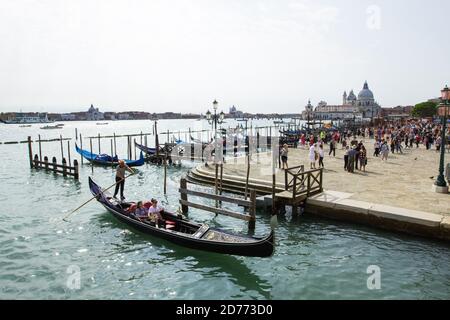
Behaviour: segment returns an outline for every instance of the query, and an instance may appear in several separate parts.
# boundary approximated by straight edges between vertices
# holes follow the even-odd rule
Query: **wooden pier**
[[[71,160],[70,155],[70,147],[68,144],[68,153],[69,161],[68,163],[62,151],[62,164],[57,163],[56,157],[52,157],[51,163],[46,155],[42,160],[42,152],[40,146],[41,139],[38,140],[39,144],[39,154],[32,155],[32,141],[30,135],[27,140],[28,144],[28,152],[30,167],[32,169],[42,169],[50,172],[62,174],[65,177],[69,176],[73,177],[77,180],[79,180],[79,165],[76,159],[73,162],[73,166],[70,165]],[[58,140],[61,141],[61,151],[63,149],[62,142],[62,138]]]
[[[304,171],[304,166],[300,166],[285,170],[285,184],[276,183],[274,184],[264,180],[254,179],[243,176],[236,176],[227,174],[223,174],[218,178],[221,189],[226,192],[236,194],[245,197],[246,190],[250,189],[254,191],[260,203],[264,203],[264,207],[270,206],[275,209],[275,213],[283,212],[284,206],[292,206],[294,214],[299,206],[303,206],[305,202],[308,198],[323,192],[323,169],[317,169]],[[216,180],[214,172],[202,166],[198,167],[190,171],[187,178],[190,183],[207,186],[216,186]]]
[[[254,230],[256,223],[256,191],[251,189],[250,196],[250,200],[214,194],[187,189],[187,179],[183,177],[180,181],[180,186],[179,190],[180,194],[180,202],[183,214],[187,214],[190,207],[209,212],[215,213],[216,215],[220,214],[239,219],[247,221],[249,230]],[[248,214],[241,213],[221,208],[220,205],[223,202],[236,204],[248,209]],[[188,200],[188,195],[216,201],[216,206],[211,206],[195,203]]]

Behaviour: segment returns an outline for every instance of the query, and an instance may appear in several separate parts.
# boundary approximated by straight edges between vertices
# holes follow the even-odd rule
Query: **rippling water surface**
[[[79,182],[42,172],[29,169],[26,144],[15,145],[0,145],[0,208],[0,298],[7,299],[248,299],[450,299],[450,252],[447,244],[357,226],[303,216],[293,218],[288,215],[280,218],[276,233],[276,251],[273,257],[266,259],[229,256],[187,249],[147,235],[129,228],[112,217],[95,200],[74,214],[68,223],[60,221],[62,217],[91,197],[86,179],[91,173],[91,167],[85,164],[82,168]],[[163,169],[150,165],[139,167],[139,174],[126,182],[126,197],[131,200],[158,197],[167,208],[177,209],[179,179],[194,165],[186,162],[182,168],[168,168],[168,197],[162,193]],[[67,123],[62,131],[39,130],[37,124],[30,128],[20,128],[14,125],[0,125],[0,141],[25,140],[27,135],[55,138],[61,133],[65,137],[74,137],[75,126],[84,136],[115,133],[152,132],[150,121],[118,121],[102,127],[89,122]],[[246,232],[246,223],[239,220],[191,210],[190,219],[237,232]],[[367,267],[375,264],[381,268],[381,290],[367,290]],[[96,167],[92,175],[103,187],[113,184],[114,173],[112,169]],[[159,128],[163,131],[198,126],[200,122],[178,121],[159,121]],[[270,231],[269,217],[265,212],[258,212],[256,234],[263,235]],[[74,266],[80,270],[80,289],[71,290],[67,284]],[[43,155],[60,157],[59,143],[43,144]],[[125,152],[125,139],[118,140],[118,150]],[[103,141],[103,152],[109,152],[110,141]],[[94,141],[94,153],[98,149]]]

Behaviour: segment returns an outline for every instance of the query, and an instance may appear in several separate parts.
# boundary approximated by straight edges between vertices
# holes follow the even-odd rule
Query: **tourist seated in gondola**
[[[154,223],[158,227],[165,226],[165,221],[162,217],[161,212],[164,212],[164,208],[158,206],[158,202],[155,198],[150,201],[152,202],[152,206],[148,209],[148,217],[150,221]]]
[[[148,211],[143,205],[142,201],[139,201],[137,204],[137,206],[134,212],[134,216],[141,220],[144,219],[148,218]]]

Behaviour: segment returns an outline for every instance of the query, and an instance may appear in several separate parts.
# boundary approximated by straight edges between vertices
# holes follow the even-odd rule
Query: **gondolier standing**
[[[124,160],[119,160],[119,165],[117,166],[115,179],[116,181],[116,185],[114,195],[113,197],[116,198],[120,186],[120,190],[121,200],[125,200],[124,194],[125,174],[125,170],[127,170],[132,174],[136,173],[131,169],[131,168],[126,165]]]

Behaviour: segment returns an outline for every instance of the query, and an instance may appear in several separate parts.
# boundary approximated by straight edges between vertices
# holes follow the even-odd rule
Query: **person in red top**
[[[310,141],[309,142],[310,146],[314,145],[314,137],[312,134],[310,137]]]

